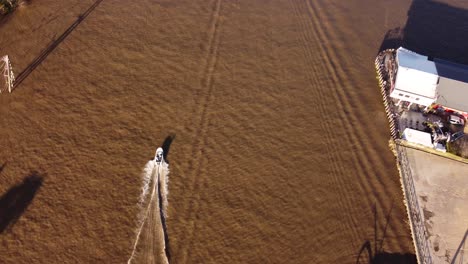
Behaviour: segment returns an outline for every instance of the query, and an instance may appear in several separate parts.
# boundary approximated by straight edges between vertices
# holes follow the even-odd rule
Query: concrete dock
[[[468,235],[468,164],[456,161],[421,151],[400,146],[400,151],[406,152],[407,162],[410,169],[419,208],[411,208],[413,215],[416,211],[421,216],[412,219],[414,225],[425,227],[425,235],[429,252],[433,263],[468,263],[468,257],[464,258],[465,244],[465,239]]]

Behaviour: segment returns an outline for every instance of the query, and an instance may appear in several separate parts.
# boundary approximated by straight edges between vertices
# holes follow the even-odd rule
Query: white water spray
[[[169,171],[168,164],[162,159],[160,163],[154,160],[148,161],[143,170],[142,177],[142,188],[138,204],[140,211],[138,218],[138,225],[135,242],[133,246],[132,253],[127,263],[168,263],[166,252],[165,237],[165,219],[167,215],[167,209],[168,177]]]
[[[155,164],[154,160],[149,160],[151,161],[148,161],[143,170],[142,177],[142,188],[139,201],[139,207],[141,208],[145,207],[145,202],[148,195],[149,190],[153,172]]]

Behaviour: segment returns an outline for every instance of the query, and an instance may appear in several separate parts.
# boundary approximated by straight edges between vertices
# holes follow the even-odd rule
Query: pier
[[[400,175],[400,179],[409,222],[418,262],[422,264],[441,263],[468,263],[468,259],[463,261],[465,242],[468,230],[468,177],[468,167],[467,160],[449,153],[445,153],[402,140],[402,129],[399,118],[400,114],[394,101],[389,96],[395,76],[395,50],[390,49],[380,53],[375,60],[376,71],[385,109],[389,122],[391,134],[390,146],[394,152]]]

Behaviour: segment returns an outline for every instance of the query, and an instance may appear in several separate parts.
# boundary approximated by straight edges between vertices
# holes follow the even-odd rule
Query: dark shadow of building
[[[395,48],[402,46],[408,49],[427,56],[443,59],[468,65],[468,10],[452,6],[432,0],[414,0],[407,14],[408,16],[405,27],[401,28],[390,29],[386,34],[382,43],[379,51],[389,48]]]
[[[406,253],[402,254],[398,253],[394,253],[380,252],[380,253],[376,254],[373,259],[371,263],[374,264],[417,264],[417,260],[415,255],[410,253]]]

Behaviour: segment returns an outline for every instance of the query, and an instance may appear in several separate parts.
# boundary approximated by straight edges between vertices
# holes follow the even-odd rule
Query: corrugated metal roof
[[[399,66],[406,68],[439,76],[439,81],[436,90],[438,96],[436,102],[437,103],[447,107],[466,112],[468,112],[468,66],[446,61],[439,59],[434,59],[434,61],[430,61],[427,56],[421,55],[401,47],[397,51],[397,58]],[[417,89],[416,85],[411,85],[410,91],[411,90],[419,91],[419,94],[423,94],[420,90],[421,88]],[[431,90],[431,85],[426,84],[424,90],[428,92]]]
[[[440,77],[439,83],[437,87],[438,98],[435,103],[437,103],[453,109],[460,110],[468,113],[468,66],[454,63],[438,59],[434,59],[436,66],[438,74]]]
[[[448,78],[440,77],[439,83],[437,87],[438,97],[435,103],[454,109],[463,111],[468,113],[468,83],[463,82]]]
[[[430,98],[434,100],[436,99],[436,92],[438,80],[439,77],[437,75],[429,74],[428,73],[401,66],[400,65],[397,75],[395,83],[395,89],[419,96]]]
[[[408,68],[417,70],[435,75],[438,75],[437,69],[435,64],[433,61],[429,61],[427,56],[424,56],[411,51],[406,49],[402,47],[400,47],[397,51],[397,56],[398,64],[401,66]]]
[[[468,83],[468,66],[442,60],[438,59],[434,59],[436,65],[437,71],[439,76],[464,82]]]

